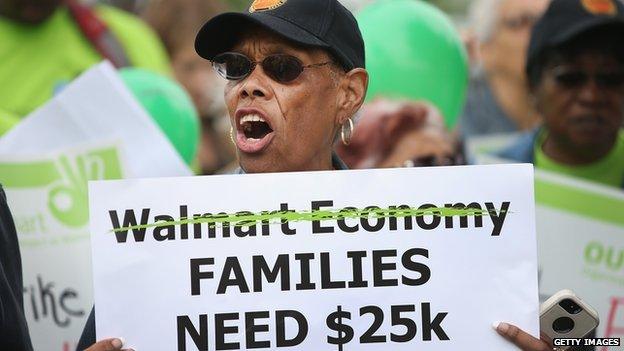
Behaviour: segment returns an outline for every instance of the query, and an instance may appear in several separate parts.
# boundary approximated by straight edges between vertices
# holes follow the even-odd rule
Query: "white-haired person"
[[[475,136],[508,133],[530,130],[538,124],[540,119],[530,100],[527,81],[524,72],[527,49],[531,28],[547,7],[549,0],[477,0],[472,3],[470,10],[470,32],[476,42],[476,50],[477,63],[474,67],[464,110],[460,120],[460,135],[465,140]]]

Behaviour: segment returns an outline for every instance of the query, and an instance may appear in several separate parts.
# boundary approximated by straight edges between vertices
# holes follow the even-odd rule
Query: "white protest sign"
[[[597,311],[600,318],[600,324],[596,332],[596,337],[624,337],[624,192],[623,190],[537,169],[535,175],[536,214],[540,277],[539,282],[540,297],[543,301],[561,289],[570,289]],[[472,142],[475,159],[482,164],[504,163],[509,161],[494,157],[490,153],[504,144],[505,137],[499,138],[481,138]],[[615,351],[616,347],[599,347],[597,351]]]
[[[184,176],[192,173],[158,127],[140,106],[108,63],[102,63],[87,71],[45,105],[30,115],[0,139],[0,182],[5,188],[9,204],[16,222],[23,266],[25,311],[35,350],[74,350],[92,305],[92,276],[88,221],[87,180],[116,179],[132,177]]]
[[[228,349],[357,350],[453,350],[465,349],[516,350],[492,330],[493,321],[508,321],[538,336],[538,299],[532,167],[525,165],[495,166],[239,175],[183,178],[93,182],[89,185],[97,334],[98,339],[114,336],[124,337],[128,346],[141,350],[224,350]]]
[[[536,172],[537,221],[540,275],[540,295],[547,297],[564,288],[573,290],[579,296],[598,311],[601,322],[597,331],[597,337],[624,337],[624,192],[618,189],[604,187],[578,180],[571,179],[546,172]],[[602,347],[599,351],[615,350],[620,348]]]
[[[88,210],[87,181],[101,179],[121,179],[124,175],[124,165],[116,144],[106,144],[69,148],[35,157],[13,156],[0,156],[0,182],[4,187],[16,227],[21,252],[24,289],[24,306],[34,350],[74,350],[93,302],[92,287],[91,252],[88,230],[89,215]]]
[[[80,144],[91,143],[103,140],[119,140],[129,163],[132,167],[128,176],[132,177],[183,176],[193,174],[159,128],[131,94],[109,62],[103,62],[85,72],[45,105],[31,114],[20,123],[0,138],[0,154],[13,155],[36,155],[48,150],[57,150],[64,147]]]

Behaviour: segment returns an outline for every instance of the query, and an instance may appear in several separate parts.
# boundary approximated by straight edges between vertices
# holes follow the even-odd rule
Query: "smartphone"
[[[541,334],[542,338],[552,345],[555,338],[583,338],[587,336],[599,326],[599,317],[595,309],[590,306],[582,300],[572,291],[566,289],[558,292],[552,296],[541,305],[540,310],[540,318]],[[568,350],[570,347],[562,347],[561,350]]]

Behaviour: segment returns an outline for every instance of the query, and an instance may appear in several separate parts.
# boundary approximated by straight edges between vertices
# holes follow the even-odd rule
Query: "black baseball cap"
[[[624,35],[624,4],[619,0],[553,0],[544,14],[538,21],[533,28],[528,50],[526,71],[530,75],[534,67],[538,62],[541,55],[548,49],[558,47],[570,41],[581,34],[600,27],[607,26],[616,30],[620,30]]]
[[[254,0],[247,12],[238,13],[234,12],[221,14],[211,19],[200,29],[195,41],[195,49],[200,56],[206,59],[211,60],[217,55],[230,49],[235,45],[245,27],[250,23],[258,25],[291,41],[301,45],[322,48],[332,53],[339,62],[347,71],[357,67],[365,68],[364,42],[355,17],[341,4],[336,0]]]

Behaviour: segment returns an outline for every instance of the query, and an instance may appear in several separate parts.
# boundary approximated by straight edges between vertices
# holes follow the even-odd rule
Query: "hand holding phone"
[[[599,318],[596,311],[573,292],[567,289],[557,292],[541,305],[540,314],[541,338],[552,345],[555,338],[582,338],[587,337],[590,333],[596,329],[599,324]],[[568,350],[570,347],[560,347],[561,350]]]

